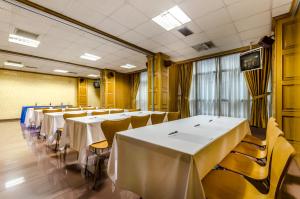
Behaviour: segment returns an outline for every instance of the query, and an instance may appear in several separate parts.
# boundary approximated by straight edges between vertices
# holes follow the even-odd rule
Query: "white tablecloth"
[[[24,121],[25,127],[30,127],[31,125],[32,120],[33,122],[34,112],[34,108],[28,108],[26,112],[25,119]]]
[[[44,114],[42,123],[40,133],[42,136],[46,136],[47,140],[49,144],[52,143],[55,137],[57,129],[62,128],[64,127],[64,123],[65,123],[63,116],[63,114],[67,113],[71,113],[71,114],[87,112],[87,115],[91,115],[92,112],[98,112],[96,111],[102,112],[100,111],[115,110],[119,110],[117,109],[99,109],[95,110],[86,110],[76,111],[64,112],[60,112],[48,113]]]
[[[88,147],[93,143],[105,140],[105,137],[102,131],[101,127],[101,123],[106,120],[117,120],[125,118],[132,116],[141,116],[153,113],[162,113],[164,112],[141,111],[136,112],[126,112],[122,113],[110,114],[95,116],[91,116],[76,118],[70,118],[66,120],[64,127],[64,131],[61,138],[60,143],[61,148],[66,144],[69,144],[71,148],[79,152],[78,160],[83,166],[86,162],[86,158]],[[148,125],[152,124],[151,123],[151,119],[149,117]]]
[[[196,116],[193,117],[165,123],[143,127],[144,128],[133,129],[118,133],[115,137],[108,165],[108,175],[117,186],[123,189],[132,191],[138,194],[144,199],[160,198],[169,199],[199,199],[197,198],[205,199],[205,195],[202,188],[201,179],[231,151],[243,138],[246,134],[250,133],[249,125],[247,120],[240,118],[217,117],[211,116]],[[177,130],[177,133],[170,135],[168,134]]]

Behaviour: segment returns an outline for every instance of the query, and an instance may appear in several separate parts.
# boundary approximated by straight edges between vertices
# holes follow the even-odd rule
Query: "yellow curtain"
[[[191,61],[190,63],[180,64],[177,65],[178,69],[178,79],[181,92],[180,103],[179,108],[180,106],[181,118],[185,118],[190,116],[189,101],[190,90],[192,79],[192,77],[193,65]]]
[[[262,58],[263,60],[263,64],[262,69],[244,72],[244,75],[247,83],[248,89],[252,97],[252,103],[251,112],[250,125],[253,126],[264,128],[266,128],[267,120],[268,120],[267,111],[267,90],[270,73],[271,69],[272,53],[272,49],[270,48],[264,48],[263,50],[263,54]]]
[[[140,81],[140,73],[135,73],[133,74],[132,75],[132,79],[131,94],[131,106],[134,110],[136,107],[136,98],[139,87]]]

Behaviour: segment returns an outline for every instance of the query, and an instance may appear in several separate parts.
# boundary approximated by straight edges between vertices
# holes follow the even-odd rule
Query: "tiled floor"
[[[115,188],[108,178],[104,179],[100,183],[99,188],[95,191],[91,190],[92,183],[92,179],[86,179],[80,171],[71,166],[67,166],[61,162],[58,155],[46,147],[44,142],[36,138],[36,134],[32,131],[25,130],[21,128],[18,121],[0,122],[0,198],[14,198],[31,199],[40,198],[94,198],[112,199],[125,198],[140,198],[133,193]],[[293,161],[289,168],[288,174],[282,189],[281,198],[300,198],[300,154]],[[67,157],[66,164],[71,164],[76,158],[76,154],[71,152]],[[257,131],[259,135],[263,135]]]

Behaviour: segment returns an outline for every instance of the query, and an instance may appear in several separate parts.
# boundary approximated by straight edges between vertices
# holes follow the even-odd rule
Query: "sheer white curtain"
[[[235,117],[242,117],[249,118],[249,108],[250,104],[249,99],[249,95],[243,75],[240,70],[239,54],[234,54],[232,55],[199,61],[194,63],[193,72],[193,76],[190,95],[190,109],[191,115],[215,115]]]
[[[191,89],[190,96],[190,109],[191,115],[200,115],[198,114],[207,115],[218,115],[218,108],[217,85],[217,64],[216,59],[209,59],[201,61],[195,63],[193,69],[193,76]]]
[[[147,77],[148,79],[147,72],[141,72],[140,75],[140,83],[136,98],[136,104],[137,108],[139,108],[144,111],[148,110],[148,82]]]
[[[224,56],[220,58],[220,72],[221,70],[220,77],[221,80],[220,85],[220,106],[221,110],[220,111],[220,115],[225,116],[236,117],[240,117],[249,118],[249,95],[245,80],[243,75],[240,69],[240,63],[239,54],[232,54],[234,55]]]

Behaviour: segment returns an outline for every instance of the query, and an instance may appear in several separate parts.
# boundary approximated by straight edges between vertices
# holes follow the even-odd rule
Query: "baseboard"
[[[0,122],[5,122],[18,121],[21,119],[19,118],[12,118],[10,119],[0,119]]]

